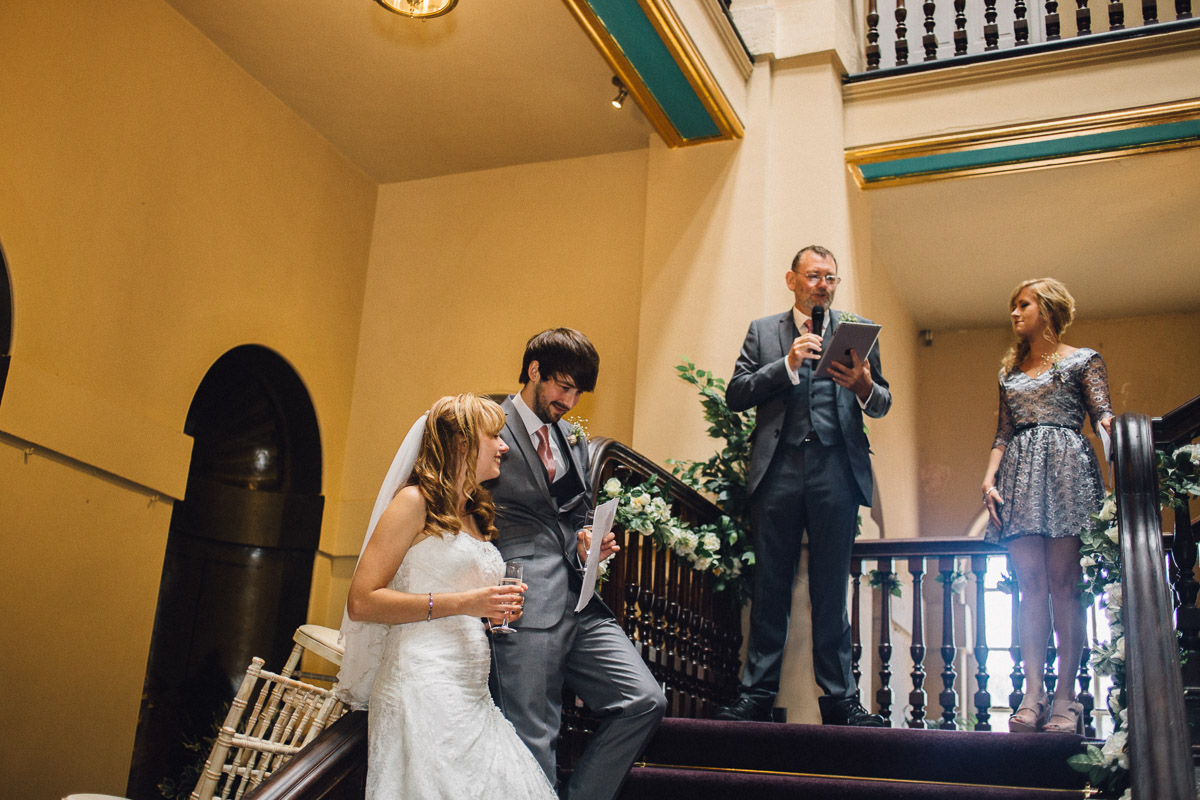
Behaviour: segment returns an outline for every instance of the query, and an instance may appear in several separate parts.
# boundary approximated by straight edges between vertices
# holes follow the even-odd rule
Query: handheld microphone
[[[821,337],[823,333],[824,322],[826,310],[824,306],[820,305],[815,305],[812,310],[811,316],[812,332]],[[810,359],[808,362],[810,367],[815,367],[817,361]]]

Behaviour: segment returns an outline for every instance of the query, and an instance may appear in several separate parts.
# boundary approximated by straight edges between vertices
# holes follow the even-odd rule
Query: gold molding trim
[[[1072,116],[1036,122],[1001,126],[850,148],[844,152],[848,164],[855,165],[945,153],[974,150],[1002,144],[1012,144],[1051,140],[1076,135],[1101,133],[1200,118],[1200,98],[1114,111]]]
[[[677,65],[717,125],[721,135],[704,139],[689,140],[686,144],[694,144],[721,139],[743,138],[744,127],[713,75],[706,61],[685,29],[668,0],[637,0],[647,17],[666,45]]]
[[[1179,53],[1195,53],[1200,46],[1200,28],[1138,38],[1092,44],[1082,44],[1077,47],[1046,53],[1023,55],[981,63],[955,65],[953,56],[941,60],[944,66],[915,74],[880,77],[844,85],[843,96],[846,102],[906,95],[925,90],[934,90],[1043,73],[1050,69],[1091,67],[1098,64]]]
[[[753,71],[753,62],[744,44],[717,0],[699,0],[699,3],[710,18],[737,69],[745,80],[749,79]]]
[[[1135,147],[1112,151],[1090,153],[950,171],[944,172],[875,179],[868,182],[863,179],[857,164],[848,166],[859,188],[867,190],[908,185],[916,183],[927,183],[990,176],[996,176],[1029,171],[1048,169],[1127,158],[1141,155],[1200,147],[1200,141],[1184,141]]]
[[[563,0],[611,68],[668,147],[672,148],[742,137],[744,128],[696,47],[669,6],[664,6],[665,0],[638,0],[639,4],[671,54],[677,65],[713,119],[719,131],[717,136],[688,140],[684,139],[653,96],[620,46],[607,30],[586,0]]]

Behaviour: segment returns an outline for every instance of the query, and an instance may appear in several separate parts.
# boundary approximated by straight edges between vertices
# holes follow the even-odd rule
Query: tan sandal
[[[1083,709],[1082,704],[1076,701],[1070,701],[1061,709],[1056,705],[1051,714],[1049,720],[1042,726],[1045,732],[1083,734]],[[1052,720],[1062,720],[1056,723]]]
[[[1032,705],[1028,705],[1023,701],[1015,713],[1009,717],[1009,732],[1032,733],[1041,730],[1045,721],[1049,704],[1047,695],[1043,694],[1039,700]]]

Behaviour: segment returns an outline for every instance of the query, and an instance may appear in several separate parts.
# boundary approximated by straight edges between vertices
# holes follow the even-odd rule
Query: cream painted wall
[[[590,337],[601,355],[601,371],[595,394],[587,395],[571,416],[586,417],[592,435],[631,440],[639,329],[638,309],[645,213],[646,153],[634,152],[498,169],[385,186],[380,189],[364,307],[340,521],[337,536],[323,542],[322,587],[327,593],[325,617],[330,625],[340,619],[345,594],[378,487],[403,436],[415,418],[441,395],[466,391],[505,393],[517,390],[523,347],[530,336],[552,326],[576,327]]]
[[[864,535],[914,535],[916,525],[915,482],[916,468],[914,331],[882,264],[874,263],[870,245],[868,200],[850,181],[842,163],[841,92],[835,60],[828,54],[757,65],[751,79],[747,135],[741,142],[672,151],[652,144],[647,205],[647,227],[638,364],[638,398],[634,423],[634,446],[659,462],[669,458],[707,458],[713,450],[694,390],[675,376],[674,367],[684,357],[728,379],[750,320],[786,309],[793,300],[783,280],[796,250],[809,243],[825,244],[837,254],[844,281],[835,304],[884,323],[884,370],[899,401],[888,417],[870,423],[881,496],[879,524],[867,519]],[[811,663],[807,582],[803,566],[793,598],[792,623],[778,705],[788,708],[789,721],[812,722],[819,720]],[[871,618],[870,606],[864,605],[865,620]],[[870,675],[870,654],[863,671]]]
[[[74,790],[124,794],[171,507],[169,497],[181,493],[191,447],[182,429],[194,391],[212,362],[234,346],[253,342],[272,348],[292,364],[311,393],[321,426],[328,525],[335,522],[376,187],[314,132],[159,0],[106,4],[101,14],[81,15],[73,5],[11,0],[0,6],[0,235],[11,274],[14,304],[13,368],[0,407],[0,542],[6,567],[0,637],[10,644],[5,663],[16,715],[0,735],[0,769],[9,797],[54,798]],[[39,450],[27,458],[21,451],[29,442]],[[44,447],[75,461],[42,455]]]
[[[979,487],[994,436],[998,410],[997,372],[1010,338],[1009,329],[998,327],[979,330],[934,331],[932,346],[918,348],[920,456],[920,482],[919,493],[921,532],[923,536],[964,536],[980,515]],[[1200,326],[1200,314],[1173,314],[1150,317],[1078,321],[1067,330],[1064,340],[1071,345],[1092,347],[1103,355],[1109,372],[1111,397],[1115,414],[1134,411],[1158,417],[1200,393],[1200,342],[1195,335]],[[1007,298],[997,298],[997,318],[1003,318]],[[1086,430],[1099,451],[1099,445],[1089,426]]]

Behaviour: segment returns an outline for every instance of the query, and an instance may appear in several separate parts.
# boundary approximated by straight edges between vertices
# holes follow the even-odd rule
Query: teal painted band
[[[859,168],[865,182],[930,174],[951,172],[1039,160],[1068,157],[1093,153],[1115,152],[1142,146],[1200,139],[1200,119],[1133,128],[1109,132],[1074,136],[1050,140],[992,147],[975,150],[936,154],[861,165]]]
[[[666,46],[636,0],[588,0],[589,5],[621,49],[683,140],[708,138],[720,135],[719,128],[677,64]]]

